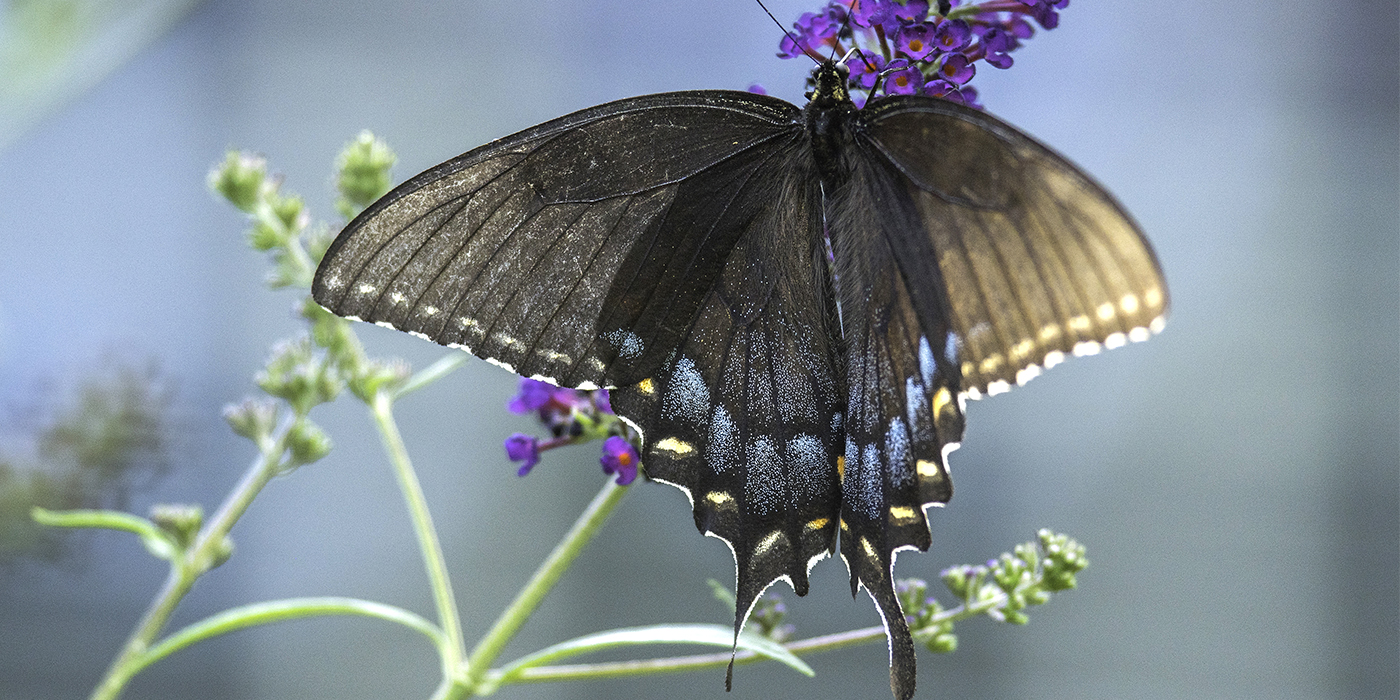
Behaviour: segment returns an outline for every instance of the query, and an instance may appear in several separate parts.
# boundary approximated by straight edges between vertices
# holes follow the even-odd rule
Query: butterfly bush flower
[[[976,62],[983,61],[1002,70],[1014,64],[1010,54],[1035,33],[1028,17],[1047,30],[1059,26],[1059,12],[1070,0],[984,0],[980,2],[945,0],[932,6],[927,0],[831,0],[821,11],[804,13],[781,43],[778,56],[788,59],[806,54],[817,59],[830,55],[843,57],[850,72],[850,90],[864,92],[851,97],[860,106],[869,98],[889,94],[922,94],[941,97],[980,109],[976,90],[968,84],[976,74]]]
[[[622,437],[612,436],[605,439],[600,460],[604,473],[610,475],[616,474],[616,483],[623,485],[629,484],[636,478],[639,458],[636,448]]]
[[[586,391],[558,387],[543,381],[521,378],[517,394],[507,404],[508,410],[519,415],[535,414],[540,423],[549,430],[551,438],[543,439],[522,433],[513,434],[503,445],[510,461],[521,463],[516,473],[523,478],[541,460],[540,452],[571,444],[605,438],[601,460],[604,473],[617,476],[617,483],[624,485],[631,483],[638,474],[639,456],[634,444],[638,441],[632,430],[613,414],[607,390]]]

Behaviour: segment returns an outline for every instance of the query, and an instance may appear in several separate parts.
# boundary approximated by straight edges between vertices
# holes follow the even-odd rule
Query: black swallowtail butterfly
[[[931,546],[924,507],[947,502],[953,490],[945,462],[963,435],[963,399],[1002,392],[1066,358],[1145,339],[1161,327],[1169,303],[1163,277],[1149,244],[1119,203],[1071,163],[997,118],[951,102],[924,96],[888,96],[857,110],[845,88],[845,68],[826,60],[814,72],[815,89],[805,109],[765,95],[726,91],[676,92],[621,100],[568,115],[475,149],[404,182],[349,223],[327,251],[314,280],[314,299],[335,314],[385,325],[482,357],[519,374],[570,387],[612,387],[612,408],[642,431],[644,473],[686,491],[698,529],[729,544],[737,563],[736,634],[763,589],[782,578],[803,596],[811,567],[838,548],[850,571],[853,595],[863,585],[880,610],[889,638],[893,695],[903,700],[915,692],[915,650],[893,586],[895,554]]]

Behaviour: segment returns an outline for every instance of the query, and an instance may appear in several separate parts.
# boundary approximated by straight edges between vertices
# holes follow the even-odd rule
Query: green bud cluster
[[[1075,588],[1075,574],[1088,566],[1084,547],[1067,536],[1043,529],[1037,533],[1037,541],[1023,543],[983,565],[962,565],[949,568],[940,573],[944,586],[960,603],[954,608],[946,609],[928,593],[926,582],[916,579],[907,579],[897,582],[897,592],[915,638],[932,651],[942,653],[954,651],[957,647],[957,639],[953,632],[953,623],[958,620],[979,615],[1014,624],[1026,624],[1029,620],[1024,609],[1048,602],[1052,592]]]
[[[368,131],[363,131],[345,147],[337,160],[337,188],[340,196],[336,204],[337,210],[348,221],[388,191],[391,182],[389,172],[397,157],[387,145]]]

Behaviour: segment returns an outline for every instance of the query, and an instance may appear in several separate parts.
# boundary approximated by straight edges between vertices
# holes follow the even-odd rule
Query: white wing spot
[[[619,329],[605,335],[604,339],[612,344],[622,358],[630,360],[638,358],[645,351],[644,343],[641,338],[629,330]]]
[[[433,316],[439,313],[440,309],[434,306],[429,305],[425,306],[421,309],[421,313],[425,316]]]
[[[698,427],[703,424],[706,408],[711,404],[711,395],[702,375],[691,359],[682,357],[675,365],[663,399],[662,410],[663,415],[672,419],[680,418]]]
[[[1102,350],[1102,345],[1096,341],[1085,341],[1077,343],[1073,348],[1072,352],[1075,356],[1080,357],[1089,356],[1097,354]]]
[[[374,285],[367,283],[362,283],[357,287],[357,291],[361,294],[369,294],[373,293],[376,289]]]
[[[710,435],[706,453],[707,461],[714,472],[723,474],[731,470],[739,461],[738,447],[734,421],[723,406],[716,406],[711,417]]]
[[[1031,380],[1039,376],[1042,371],[1040,366],[1032,364],[1018,371],[1016,381],[1018,386],[1023,386]]]
[[[1105,349],[1114,349],[1126,345],[1127,341],[1127,336],[1121,332],[1116,332],[1107,336],[1104,341],[1104,345]]]
[[[396,304],[401,304],[407,300],[406,296],[399,292],[395,292],[390,295],[391,301]]]

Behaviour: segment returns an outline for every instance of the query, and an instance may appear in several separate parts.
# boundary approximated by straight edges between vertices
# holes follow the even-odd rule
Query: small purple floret
[[[523,462],[517,472],[518,476],[524,477],[540,460],[538,441],[535,437],[521,433],[515,433],[506,440],[504,444],[505,450],[509,459],[515,462]]]
[[[939,74],[942,79],[959,86],[968,82],[975,74],[975,67],[964,54],[954,53],[945,56],[939,70]]]
[[[969,44],[972,34],[970,27],[963,20],[945,20],[937,25],[934,42],[941,51],[946,52],[960,51]]]
[[[623,438],[618,436],[611,436],[605,440],[600,461],[605,474],[611,475],[617,474],[616,483],[620,485],[627,485],[633,482],[637,476],[639,457],[635,448]]]
[[[910,65],[901,58],[890,62],[889,66],[897,70],[886,75],[885,82],[885,91],[890,94],[915,94],[923,91],[925,80],[923,74],[917,66]]]
[[[509,402],[507,407],[511,412],[522,415],[536,411],[549,404],[558,388],[546,382],[525,378],[521,378],[519,382],[518,394]]]
[[[878,75],[886,66],[885,59],[879,54],[862,50],[853,53],[846,63],[849,70],[849,79],[854,83],[867,90],[874,85]]]
[[[936,29],[934,25],[925,22],[902,27],[899,31],[896,48],[911,59],[923,59],[936,49],[935,40]]]

